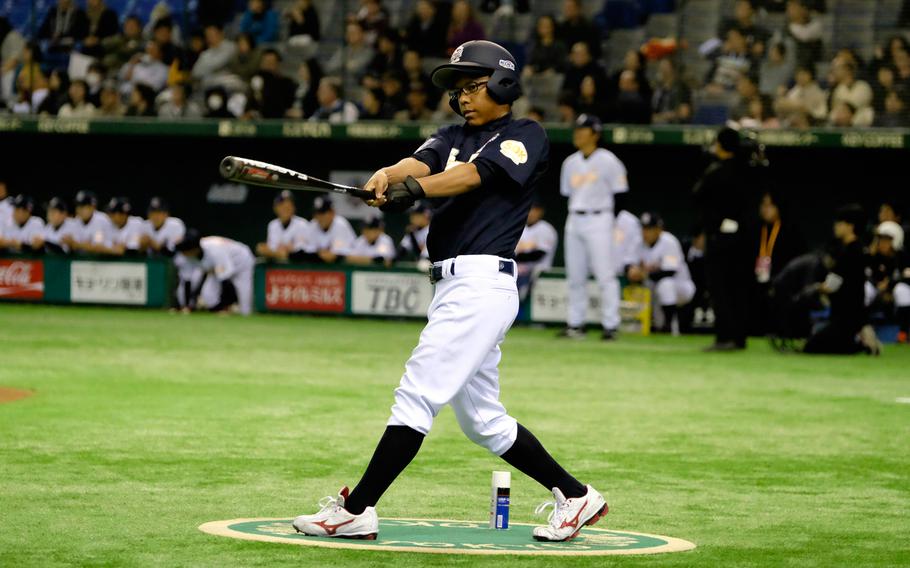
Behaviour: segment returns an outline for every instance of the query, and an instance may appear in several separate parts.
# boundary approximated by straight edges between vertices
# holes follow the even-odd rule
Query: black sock
[[[387,426],[385,431],[376,448],[366,471],[358,484],[350,494],[345,503],[345,509],[352,514],[359,515],[369,506],[375,506],[383,494],[397,477],[407,466],[417,454],[424,438],[423,434],[407,426]]]
[[[896,319],[897,319],[900,331],[907,333],[910,332],[910,307],[901,306],[896,309]]]
[[[673,326],[672,328],[673,320],[677,313],[677,309],[676,305],[666,305],[661,307],[664,317],[664,321],[662,331],[669,333],[672,332]]]
[[[587,492],[587,488],[567,472],[555,461],[531,432],[519,424],[517,437],[514,445],[501,456],[506,462],[535,480],[549,490],[555,487],[559,488],[566,498],[574,498],[584,496]]]

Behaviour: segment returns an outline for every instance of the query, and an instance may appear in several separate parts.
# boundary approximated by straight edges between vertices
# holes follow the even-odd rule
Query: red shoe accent
[[[353,523],[355,519],[350,519],[350,520],[334,525],[329,525],[324,521],[316,522],[312,523],[323,528],[326,532],[326,536],[331,536],[335,534],[338,528],[348,524]]]
[[[558,528],[574,527],[578,527],[579,519],[581,513],[587,505],[587,500],[586,500],[574,518],[570,521],[563,521],[562,525]]]

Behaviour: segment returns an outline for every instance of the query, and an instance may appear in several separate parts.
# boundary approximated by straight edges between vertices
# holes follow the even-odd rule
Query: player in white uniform
[[[601,321],[604,340],[614,340],[620,321],[619,310],[620,288],[612,258],[612,247],[615,195],[629,191],[626,168],[613,153],[598,146],[602,124],[595,116],[582,114],[578,117],[573,135],[573,143],[578,150],[564,161],[561,172],[560,193],[569,198],[565,237],[565,251],[569,301],[567,325],[559,336],[570,338],[583,338],[588,301],[587,282],[589,274],[593,273],[600,290],[602,310]]]
[[[12,218],[0,234],[0,247],[16,252],[30,252],[41,248],[44,224],[41,218],[32,215],[34,208],[34,200],[29,196],[21,194],[12,199]]]
[[[628,277],[631,282],[645,283],[653,290],[656,304],[660,308],[663,319],[662,331],[678,333],[679,323],[677,318],[678,310],[690,302],[694,297],[696,288],[689,271],[681,244],[675,236],[663,229],[663,222],[658,214],[649,212],[642,215],[641,219],[643,243],[639,253],[638,261],[628,269]]]
[[[0,234],[2,234],[4,227],[12,222],[12,199],[8,194],[7,186],[5,181],[0,180]]]
[[[391,237],[384,232],[384,225],[381,216],[375,215],[368,218],[362,230],[361,236],[356,239],[351,247],[349,254],[344,257],[344,261],[351,264],[383,264],[390,267],[395,258],[395,245]]]
[[[515,253],[515,258],[518,268],[518,274],[517,283],[520,299],[524,300],[527,296],[534,281],[540,273],[551,268],[558,243],[558,233],[552,225],[543,219],[546,210],[541,202],[534,202],[529,211],[527,223],[519,239]]]
[[[638,217],[626,210],[622,210],[617,214],[614,225],[612,257],[616,270],[617,276],[625,276],[628,267],[637,263],[642,245],[642,228]]]
[[[113,225],[113,233],[108,254],[116,256],[136,256],[142,251],[142,244],[148,237],[148,227],[141,217],[130,215],[132,209],[129,200],[125,197],[114,197],[108,203],[106,210]]]
[[[114,228],[112,223],[107,215],[96,210],[97,204],[97,198],[93,192],[82,190],[76,194],[76,234],[72,237],[64,240],[64,244],[69,247],[72,251],[96,254],[102,254],[110,248],[113,238]]]
[[[292,192],[284,190],[275,197],[273,207],[276,218],[269,222],[267,229],[267,240],[257,244],[256,251],[258,256],[276,260],[287,260],[294,257],[304,249],[310,227],[308,221],[296,215],[296,209]]]
[[[413,260],[428,259],[428,254],[426,244],[427,237],[429,233],[429,227],[431,214],[429,206],[422,202],[417,202],[409,211],[409,225],[407,226],[405,234],[399,245],[398,257],[407,260]]]
[[[170,208],[161,197],[153,197],[149,203],[146,225],[146,234],[144,235],[142,248],[148,250],[151,255],[173,256],[177,244],[184,238],[186,231],[185,223],[180,219],[169,215]]]
[[[337,261],[339,256],[344,256],[348,254],[353,243],[357,236],[348,220],[336,214],[331,199],[326,196],[319,196],[314,201],[314,213],[304,250],[308,260],[321,261],[327,263],[333,263]]]
[[[187,231],[185,238],[177,245],[174,262],[180,278],[180,289],[178,293],[178,303],[186,312],[197,308],[199,299],[210,311],[227,311],[233,304],[237,304],[241,314],[246,315],[251,314],[253,299],[253,272],[255,264],[255,258],[250,248],[243,244],[227,238],[216,236],[200,238],[198,231],[192,230]],[[200,271],[203,275],[200,280],[195,277]]]
[[[69,247],[63,242],[74,237],[78,230],[77,222],[69,216],[69,207],[65,200],[59,197],[54,197],[48,202],[47,211],[47,217],[40,243],[46,252],[62,254],[69,252]]]

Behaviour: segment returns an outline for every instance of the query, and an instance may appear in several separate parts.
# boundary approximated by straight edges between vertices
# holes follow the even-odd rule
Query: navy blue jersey
[[[508,115],[481,126],[453,125],[440,128],[412,156],[427,165],[432,175],[466,162],[474,163],[482,180],[480,186],[464,194],[434,200],[434,211],[426,242],[430,258],[434,262],[461,255],[493,255],[512,259],[518,241],[525,226],[532,199],[533,189],[547,168],[549,145],[545,130],[537,123],[528,119],[514,120]]]

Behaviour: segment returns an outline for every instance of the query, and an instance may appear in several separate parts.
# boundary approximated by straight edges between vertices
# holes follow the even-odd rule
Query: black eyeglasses
[[[478,81],[467,84],[459,89],[450,90],[449,93],[450,97],[455,98],[460,97],[462,93],[469,96],[474,95],[487,85],[487,81]]]

